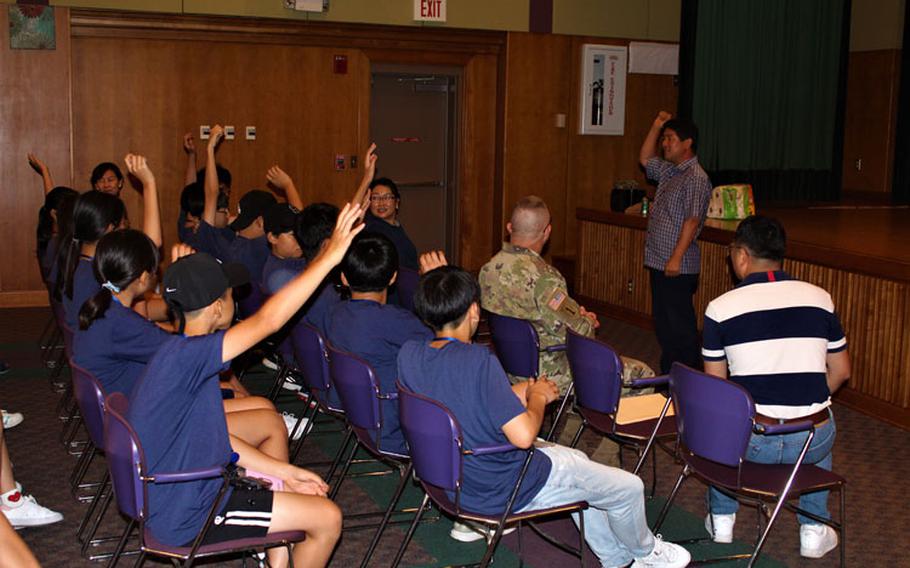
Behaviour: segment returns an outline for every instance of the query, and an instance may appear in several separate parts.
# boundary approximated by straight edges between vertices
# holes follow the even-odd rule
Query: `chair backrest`
[[[622,363],[616,352],[607,344],[599,340],[581,335],[569,329],[566,342],[569,365],[573,379],[576,405],[602,413],[613,415],[617,412],[621,393],[622,379]]]
[[[361,441],[371,445],[373,450],[378,450],[382,418],[379,400],[380,391],[379,383],[371,366],[364,360],[350,353],[329,346],[329,369],[332,382],[341,400],[347,420],[353,426]]]
[[[505,371],[515,377],[538,377],[539,353],[539,337],[532,324],[526,320],[495,314],[490,312],[488,320],[491,336],[495,351]]]
[[[106,395],[102,386],[90,373],[78,365],[71,363],[73,390],[82,418],[92,442],[98,450],[105,449],[104,440],[104,403]]]
[[[145,460],[138,437],[125,417],[130,404],[122,393],[113,393],[105,400],[105,450],[111,480],[119,510],[128,517],[138,521],[145,518],[145,505],[146,501],[145,488],[141,477],[145,471]]]
[[[754,404],[748,392],[738,384],[694,370],[677,362],[671,368],[669,384],[675,408],[680,444],[697,456],[732,467],[738,467],[744,457],[753,428],[753,421],[755,413]]]
[[[325,395],[332,387],[330,380],[328,362],[328,352],[325,340],[316,328],[301,321],[296,324],[291,331],[291,337],[295,358],[304,380],[309,390]]]
[[[62,323],[62,332],[64,343],[64,352],[68,362],[72,362],[72,357],[73,351],[72,349],[74,333],[73,329],[71,328],[65,323]],[[65,322],[65,317],[63,321]]]
[[[417,476],[421,481],[448,491],[458,491],[461,485],[463,440],[460,427],[456,419],[446,407],[437,401],[410,391],[399,382],[397,384],[399,396],[399,422],[409,446],[411,459]]]
[[[413,312],[413,299],[419,283],[420,276],[418,271],[404,267],[400,267],[398,271],[396,282],[399,300],[401,307]]]

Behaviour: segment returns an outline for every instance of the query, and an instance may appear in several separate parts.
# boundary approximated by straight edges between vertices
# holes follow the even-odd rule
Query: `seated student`
[[[233,451],[239,455],[239,466],[282,479],[286,492],[232,490],[225,499],[215,526],[208,533],[207,542],[293,530],[307,531],[307,539],[294,547],[295,565],[326,565],[341,531],[341,511],[325,497],[327,487],[317,474],[271,458],[228,433],[218,385],[218,375],[236,357],[282,327],[319,285],[328,272],[340,261],[360,227],[353,227],[360,210],[358,206],[346,206],[324,251],[297,277],[251,316],[229,329],[233,316],[232,287],[243,283],[245,270],[235,264],[221,264],[203,252],[180,259],[167,270],[164,277],[165,298],[180,320],[180,334],[172,337],[153,357],[132,393],[128,420],[139,436],[151,472],[189,470],[228,464]],[[149,528],[158,539],[170,545],[182,545],[191,541],[201,528],[221,484],[221,478],[149,486]],[[285,566],[287,562],[284,549],[268,552],[271,566]]]
[[[116,229],[128,226],[128,221],[123,203],[119,198],[101,191],[81,194],[75,203],[71,226],[65,230],[70,243],[61,250],[58,266],[57,296],[62,297],[66,323],[74,332],[77,328],[79,311],[86,300],[97,293],[101,285],[93,273],[92,260],[98,240],[104,235]],[[162,241],[157,192],[155,179],[143,156],[128,154],[125,159],[128,169],[143,185],[144,218],[143,230],[156,246],[160,247]]]
[[[356,238],[341,264],[341,282],[351,290],[351,298],[332,306],[328,319],[328,339],[335,347],[359,356],[370,364],[380,384],[382,394],[394,393],[396,389],[398,351],[409,340],[428,342],[434,335],[414,314],[397,306],[387,304],[388,289],[394,282],[397,274],[398,256],[394,244],[384,235],[364,231]],[[383,450],[407,454],[407,446],[399,424],[397,400],[382,400],[383,427],[380,433],[380,446]]]
[[[123,187],[124,177],[120,169],[116,164],[109,162],[102,162],[93,169],[90,180],[91,185],[94,190],[113,195],[119,197]]]
[[[63,515],[38,504],[33,496],[22,494],[22,487],[14,478],[8,450],[4,436],[4,427],[0,424],[0,510],[5,518],[15,528],[39,526],[55,523],[63,520]],[[0,546],[0,556],[4,556],[9,553],[4,547]]]
[[[74,333],[73,354],[75,362],[97,378],[107,393],[119,392],[129,396],[152,356],[173,336],[132,310],[133,306],[154,286],[159,262],[158,250],[146,235],[138,231],[126,229],[109,233],[99,241],[93,263],[95,275],[102,284],[101,290],[83,304],[79,317],[79,329]],[[279,415],[269,399],[257,396],[227,397],[223,404],[228,417],[228,431],[278,459],[287,460],[287,430],[296,423],[296,417]],[[192,253],[192,249],[183,244],[173,247],[172,261]]]
[[[180,200],[181,207],[178,219],[178,240],[192,246],[201,221],[205,203],[204,182],[194,182],[186,186],[181,193]],[[232,241],[236,234],[227,225],[227,196],[223,193],[219,193],[215,227],[226,241]]]
[[[265,293],[271,295],[278,291],[295,274],[299,273],[306,267],[307,261],[303,256],[303,252],[294,231],[297,224],[298,213],[291,205],[284,203],[277,203],[268,209],[263,216],[264,228],[270,247],[271,252],[264,266],[262,276],[262,287]],[[280,272],[280,277],[273,279],[273,275]]]
[[[60,220],[64,217],[71,218],[72,208],[79,194],[75,190],[59,185],[46,194],[44,204],[39,211],[36,233],[37,253],[43,279],[49,284],[54,282],[56,278],[55,264],[60,250]],[[63,211],[68,211],[68,216]]]
[[[183,148],[187,158],[185,173],[185,190],[192,185],[198,184],[200,199],[199,197],[198,213],[194,213],[195,220],[188,216],[189,210],[181,198],[181,211],[178,216],[177,231],[178,239],[182,242],[187,242],[190,235],[196,231],[204,205],[204,192],[205,168],[197,170],[195,140],[192,133],[186,132],[183,137]],[[229,214],[229,199],[231,191],[232,179],[230,171],[218,163],[216,169],[219,193],[215,222],[214,226],[225,231],[225,237],[233,240],[233,232],[227,227]]]
[[[486,347],[470,343],[480,319],[480,289],[474,278],[461,268],[445,266],[428,272],[422,277],[414,299],[416,314],[436,332],[433,341],[410,341],[402,347],[398,358],[400,382],[409,389],[439,401],[452,411],[460,423],[467,447],[510,443],[518,447],[514,451],[483,456],[466,456],[460,505],[467,510],[487,514],[501,514],[527,455],[524,449],[532,447],[540,429],[546,405],[557,399],[557,385],[544,377],[511,386],[498,360]],[[683,548],[654,537],[647,527],[642,480],[631,473],[591,461],[582,451],[543,442],[534,454],[513,509],[519,511],[546,508],[583,499],[592,507],[584,513],[586,541],[604,566],[663,567],[682,567],[688,564],[691,555]]]

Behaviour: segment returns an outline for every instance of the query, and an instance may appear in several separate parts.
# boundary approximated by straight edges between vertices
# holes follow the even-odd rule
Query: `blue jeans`
[[[795,463],[809,433],[801,432],[787,435],[752,435],[747,450],[746,459],[751,462],[769,464],[790,464]],[[804,463],[813,464],[825,470],[831,470],[832,462],[831,451],[835,440],[836,428],[833,415],[829,410],[830,420],[816,428],[815,435],[804,459]],[[828,490],[803,494],[799,499],[799,507],[824,519],[829,519],[830,515],[827,508]],[[710,512],[714,514],[734,514],[738,509],[739,503],[711,486],[708,493]],[[814,520],[798,515],[800,524],[818,524]]]
[[[637,557],[645,557],[653,551],[655,541],[646,521],[642,479],[637,476],[623,470],[591,461],[586,454],[578,450],[558,445],[550,445],[538,449],[550,459],[552,466],[547,481],[530,503],[520,510],[542,509],[581,500],[587,501],[591,508],[584,512],[585,535],[587,543],[604,566],[625,566]],[[577,513],[572,518],[578,524]]]

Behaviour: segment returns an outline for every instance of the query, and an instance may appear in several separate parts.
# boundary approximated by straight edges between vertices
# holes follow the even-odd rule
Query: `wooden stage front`
[[[910,430],[910,208],[871,206],[816,207],[767,209],[759,212],[780,219],[788,232],[788,253],[784,268],[794,276],[818,285],[830,291],[847,334],[853,371],[850,383],[837,394],[838,401]],[[583,303],[613,316],[651,327],[648,274],[642,265],[646,219],[637,216],[587,209],[577,209],[579,237],[574,286]],[[709,220],[699,239],[702,249],[701,283],[695,301],[700,326],[706,304],[735,285],[727,261],[727,246],[731,241],[737,222]]]

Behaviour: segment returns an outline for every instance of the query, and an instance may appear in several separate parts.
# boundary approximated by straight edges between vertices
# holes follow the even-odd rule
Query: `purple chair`
[[[538,334],[530,321],[498,314],[487,312],[489,329],[495,352],[506,373],[517,377],[536,378],[539,373],[539,357],[541,352],[554,352],[566,350],[566,345],[562,344],[541,348]],[[572,395],[572,386],[564,395],[545,439],[551,440]]]
[[[400,306],[409,311],[414,311],[413,299],[419,283],[420,275],[418,271],[405,267],[400,267],[398,271],[396,282]]]
[[[74,492],[78,489],[93,459],[104,451],[104,405],[106,394],[99,381],[86,370],[75,364],[71,364],[73,389],[79,411],[89,436],[88,446],[84,449],[71,478],[71,485]],[[82,544],[82,554],[84,557],[89,547],[104,540],[94,541],[97,529],[109,505],[111,496],[109,480],[109,473],[106,470],[77,531],[77,538]],[[83,538],[83,533],[100,504],[101,508],[87,537]],[[102,558],[106,555],[92,557],[91,560]]]
[[[619,425],[615,421],[621,399],[623,365],[617,354],[607,343],[567,330],[567,354],[573,379],[576,409],[582,418],[582,422],[570,446],[575,448],[584,430],[589,427],[620,444],[620,448],[628,446],[635,450],[638,460],[633,472],[637,475],[654,440],[673,438],[676,434],[675,418],[669,417],[660,422],[660,428],[656,429],[660,418]],[[629,386],[634,389],[667,384],[668,376],[640,379],[634,379]],[[657,478],[656,457],[652,462],[652,480],[651,495],[653,496]],[[667,412],[671,399],[667,398],[662,414]],[[622,451],[620,451],[620,465],[623,464]]]
[[[845,564],[845,478],[803,461],[814,435],[814,424],[808,420],[772,425],[756,423],[754,402],[748,392],[738,384],[697,371],[675,362],[671,369],[669,384],[676,411],[679,437],[678,454],[684,464],[675,485],[656,523],[654,531],[658,531],[684,481],[692,474],[736,498],[755,505],[769,517],[752,554],[733,555],[725,558],[733,559],[748,558],[750,567],[754,565],[780,510],[784,507],[832,527],[840,533],[840,563]],[[767,435],[777,435],[808,432],[807,439],[795,464],[759,464],[746,461],[746,453],[752,432]],[[840,523],[818,517],[788,502],[804,493],[837,488],[840,495]],[[773,511],[767,510],[770,502],[774,503]]]
[[[379,382],[372,368],[367,362],[352,354],[329,347],[329,368],[333,384],[337,390],[345,410],[345,416],[355,435],[357,441],[346,460],[340,476],[333,489],[331,498],[334,498],[347,474],[357,450],[362,448],[375,458],[398,471],[400,480],[361,563],[361,568],[366,567],[391,517],[410,478],[412,467],[409,455],[383,450],[380,443],[380,433],[383,423],[382,400],[397,400],[397,393],[381,394]],[[361,516],[370,516],[369,512]]]
[[[148,554],[183,560],[183,567],[189,567],[199,558],[249,551],[260,548],[285,546],[291,554],[291,543],[302,541],[306,535],[301,531],[291,531],[274,533],[258,538],[240,539],[205,545],[201,544],[218,511],[220,503],[229,485],[224,467],[217,467],[183,472],[153,473],[148,472],[142,447],[138,437],[125,418],[129,404],[123,393],[114,393],[107,398],[105,406],[105,421],[104,432],[109,470],[118,507],[121,513],[130,520],[122,536],[109,566],[115,565],[134,527],[139,526],[140,554],[135,566],[142,566]],[[210,510],[205,524],[191,546],[172,546],[159,542],[144,524],[148,516],[147,503],[147,483],[176,483],[224,476],[225,481]]]
[[[301,395],[301,398],[310,402],[300,417],[291,434],[292,439],[304,418],[309,419],[300,438],[291,452],[291,463],[295,462],[307,437],[314,429],[317,417],[321,414],[329,416],[343,423],[345,422],[345,413],[330,378],[329,371],[329,354],[325,339],[315,327],[300,321],[291,331],[291,338],[296,361],[308,395]],[[331,480],[344,452],[354,435],[350,428],[346,428],[344,440],[335,457],[326,478],[327,482]]]
[[[578,513],[581,548],[575,550],[543,533],[532,522],[528,524],[546,540],[565,551],[579,556],[584,568],[584,517],[580,513],[589,507],[585,500],[551,508],[513,513],[512,508],[535,449],[528,450],[524,465],[507,502],[505,510],[499,515],[486,515],[465,510],[460,504],[460,494],[463,483],[462,474],[464,456],[469,455],[483,455],[516,450],[512,444],[465,448],[460,426],[454,415],[439,402],[411,391],[398,382],[400,422],[410,448],[415,475],[425,492],[424,499],[392,564],[393,568],[398,566],[422,516],[431,500],[444,512],[459,519],[481,523],[495,527],[494,535],[489,541],[483,558],[479,566],[483,568],[490,564],[506,524],[518,523],[519,555],[521,548],[521,529],[524,522],[555,514]]]

